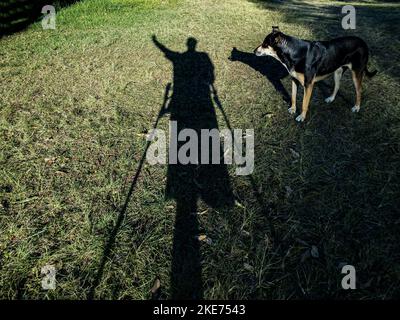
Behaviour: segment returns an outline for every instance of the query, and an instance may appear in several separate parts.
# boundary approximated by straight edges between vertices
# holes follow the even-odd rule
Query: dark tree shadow
[[[287,91],[280,80],[284,79],[288,74],[287,70],[277,61],[274,58],[265,56],[259,57],[252,53],[241,51],[234,47],[231,52],[231,57],[230,55],[229,60],[234,61],[238,61],[248,65],[249,66],[260,73],[268,79],[270,83],[274,86],[275,90],[281,94],[283,99],[286,103],[290,103],[290,97]]]
[[[0,4],[0,37],[24,30],[26,28],[31,24],[39,20],[43,16],[41,12],[42,7],[46,5],[53,5],[57,10],[61,8],[72,4],[81,0],[59,0],[55,1],[37,0],[2,0]]]
[[[234,200],[226,164],[211,164],[212,153],[218,151],[223,156],[221,145],[218,150],[211,148],[211,139],[208,149],[201,148],[202,142],[201,129],[219,129],[213,102],[213,94],[217,95],[214,88],[214,67],[207,53],[196,51],[197,40],[191,37],[187,41],[187,51],[180,53],[170,50],[162,44],[153,35],[153,42],[173,65],[173,93],[167,111],[170,115],[171,122],[175,122],[178,136],[185,129],[192,129],[198,137],[198,160],[206,154],[210,164],[181,164],[178,159],[177,164],[171,164],[172,159],[170,155],[167,177],[166,198],[175,199],[176,203],[176,215],[173,244],[170,298],[175,299],[203,299],[203,288],[201,270],[200,242],[197,238],[201,231],[196,215],[199,199],[213,209],[226,210],[233,206]],[[177,137],[170,134],[170,149],[174,149],[174,141]],[[176,146],[178,151],[188,140],[178,142]]]

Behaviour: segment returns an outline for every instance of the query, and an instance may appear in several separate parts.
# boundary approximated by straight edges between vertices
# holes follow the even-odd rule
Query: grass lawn
[[[400,83],[398,65],[400,58],[400,4],[374,1],[352,1],[357,10],[357,30],[342,30],[340,1],[156,0],[83,0],[57,11],[57,30],[43,30],[39,21],[24,31],[0,38],[0,299],[149,299],[155,277],[161,280],[160,299],[178,297],[175,270],[183,254],[175,247],[180,235],[175,220],[182,210],[176,198],[165,197],[169,170],[167,165],[152,166],[145,161],[133,192],[129,190],[146,146],[146,133],[152,128],[164,98],[165,86],[172,81],[173,66],[151,40],[152,35],[171,50],[184,52],[188,36],[197,38],[199,51],[207,53],[214,67],[216,88],[227,119],[233,128],[255,130],[255,170],[251,176],[236,176],[234,165],[226,168],[233,201],[230,206],[212,206],[205,195],[195,205],[198,216],[192,218],[196,226],[186,232],[206,235],[213,241],[197,243],[198,254],[185,263],[196,272],[183,281],[199,285],[194,296],[210,299],[387,299],[400,297]],[[287,111],[286,95],[290,90],[290,79],[272,59],[256,60],[250,54],[270,31],[272,25],[278,25],[283,32],[300,38],[321,39],[353,34],[362,37],[371,49],[370,70],[379,69],[378,76],[364,82],[363,100],[359,114],[351,113],[355,95],[350,73],[344,75],[338,97],[329,105],[324,102],[334,86],[331,77],[315,86],[307,121],[299,125]],[[342,264],[352,264],[357,270],[357,290],[342,290]],[[56,290],[42,290],[41,267],[53,264],[58,272]],[[213,191],[212,178],[207,181],[185,181],[206,191]],[[215,109],[219,128],[228,128],[222,111]],[[170,117],[168,113],[159,120],[158,128],[168,130]],[[299,90],[298,107],[302,95]]]

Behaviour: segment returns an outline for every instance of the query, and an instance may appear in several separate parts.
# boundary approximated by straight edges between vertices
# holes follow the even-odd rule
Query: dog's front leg
[[[288,110],[290,114],[294,114],[296,111],[296,107],[297,89],[297,83],[292,78],[292,91],[291,102],[291,106]]]
[[[312,93],[313,89],[313,83],[310,83],[310,84],[304,87],[304,93],[302,105],[302,111],[300,115],[296,118],[296,121],[301,122],[305,120]]]

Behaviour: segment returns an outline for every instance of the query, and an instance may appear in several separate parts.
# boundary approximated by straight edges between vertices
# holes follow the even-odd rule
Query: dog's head
[[[272,56],[276,58],[277,58],[277,49],[279,45],[282,40],[283,33],[280,31],[278,26],[274,26],[272,27],[272,31],[271,33],[267,35],[262,44],[255,49],[254,52],[257,56]]]

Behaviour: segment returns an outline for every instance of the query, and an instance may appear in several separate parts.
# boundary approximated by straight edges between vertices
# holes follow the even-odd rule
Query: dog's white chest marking
[[[289,74],[293,77],[297,79],[298,79],[298,77],[297,73],[293,68],[290,72],[289,70]]]
[[[269,54],[270,56],[274,58],[278,61],[286,68],[289,73],[291,72],[289,70],[285,63],[283,63],[281,59],[280,59],[276,53],[271,53],[273,54]]]

